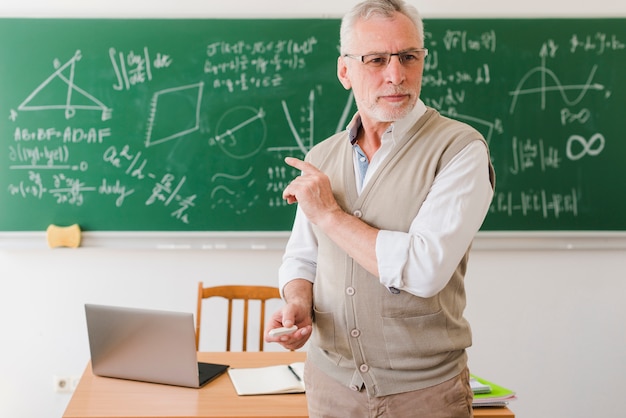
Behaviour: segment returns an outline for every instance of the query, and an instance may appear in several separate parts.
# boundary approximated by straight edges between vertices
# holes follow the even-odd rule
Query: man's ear
[[[340,82],[345,89],[348,90],[351,88],[351,83],[348,74],[348,68],[345,61],[344,57],[339,56],[337,64],[337,76]]]

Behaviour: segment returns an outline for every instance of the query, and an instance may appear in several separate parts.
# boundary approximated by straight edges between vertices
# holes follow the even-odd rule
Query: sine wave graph
[[[547,67],[546,62],[546,54],[542,49],[541,58],[541,65],[533,68],[524,75],[514,90],[508,93],[513,97],[510,108],[510,114],[513,114],[520,96],[538,94],[540,97],[541,109],[545,111],[547,94],[551,92],[558,92],[566,105],[570,106],[574,106],[581,102],[589,91],[601,91],[605,90],[605,86],[599,83],[593,81],[597,68],[597,64],[592,67],[584,83],[580,84],[562,84],[556,73]],[[538,87],[526,87],[537,74],[540,79]],[[569,97],[568,93],[573,91],[575,94],[573,98]],[[552,83],[548,84],[549,78]],[[610,95],[608,91],[605,94]]]

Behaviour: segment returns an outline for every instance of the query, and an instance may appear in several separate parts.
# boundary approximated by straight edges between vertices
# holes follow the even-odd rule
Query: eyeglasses
[[[385,68],[391,60],[391,56],[397,56],[400,63],[406,67],[411,67],[420,63],[428,54],[428,49],[424,48],[416,49],[394,53],[375,53],[363,55],[345,54],[343,56],[361,61],[365,66],[372,68]]]

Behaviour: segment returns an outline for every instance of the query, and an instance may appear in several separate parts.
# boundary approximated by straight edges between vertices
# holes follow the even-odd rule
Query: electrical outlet
[[[68,393],[72,392],[74,388],[73,385],[72,378],[64,376],[53,376],[53,387],[56,392],[61,393]]]

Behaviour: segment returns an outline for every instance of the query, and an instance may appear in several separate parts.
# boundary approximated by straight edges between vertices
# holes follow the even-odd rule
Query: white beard
[[[376,103],[372,106],[368,107],[367,112],[369,116],[380,122],[393,122],[401,119],[408,115],[413,109],[416,103],[405,103],[394,106],[388,107],[390,106],[383,107]]]

